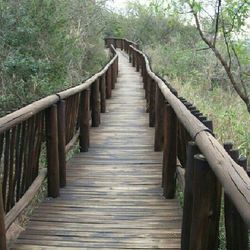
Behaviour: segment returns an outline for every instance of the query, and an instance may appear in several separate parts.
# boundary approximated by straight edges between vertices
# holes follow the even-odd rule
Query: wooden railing
[[[107,44],[112,44],[117,48],[124,50],[129,56],[130,61],[137,71],[141,73],[143,80],[149,115],[149,126],[155,127],[155,151],[159,151],[163,150],[163,160],[162,183],[164,196],[167,198],[174,198],[176,190],[176,179],[178,179],[184,192],[184,197],[183,218],[181,248],[193,250],[218,249],[219,241],[218,239],[222,192],[224,192],[224,212],[227,249],[248,249],[248,229],[250,226],[250,180],[246,172],[247,165],[245,157],[239,158],[239,151],[234,149],[232,143],[225,143],[224,147],[217,141],[213,134],[213,124],[194,106],[182,97],[178,97],[177,91],[172,88],[170,84],[155,74],[151,69],[149,61],[147,57],[143,52],[139,50],[136,44],[126,39],[109,38],[105,40]]]
[[[10,226],[34,197],[47,175],[48,189],[48,196],[57,198],[60,194],[60,187],[66,186],[66,154],[72,147],[79,137],[80,145],[80,151],[88,151],[89,143],[89,124],[90,120],[93,127],[98,127],[100,123],[100,112],[105,112],[106,108],[106,98],[110,98],[118,75],[118,56],[113,46],[110,44],[111,58],[108,64],[99,72],[80,85],[42,99],[4,117],[0,118],[0,168],[1,172],[0,193],[0,250],[6,250],[6,232]],[[41,169],[42,161],[47,163],[47,168]]]

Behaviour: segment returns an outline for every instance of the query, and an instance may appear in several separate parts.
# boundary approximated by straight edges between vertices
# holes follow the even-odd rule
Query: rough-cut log
[[[0,134],[18,124],[24,121],[33,116],[39,112],[56,103],[59,101],[59,97],[55,95],[52,95],[35,102],[34,102],[29,105],[14,112],[1,118],[0,119]]]
[[[155,100],[155,125],[154,150],[157,151],[161,151],[163,148],[163,131],[164,105],[164,97],[161,92],[157,85],[156,87]]]
[[[149,100],[150,98],[149,103],[149,125],[150,127],[154,127],[155,125],[155,97],[156,85],[154,81],[155,80],[150,79],[150,95]]]
[[[57,107],[56,105],[52,105],[46,112],[46,142],[47,150],[48,172],[48,196],[51,197],[55,198],[59,196],[60,192],[59,190],[60,186],[59,173],[59,167],[58,146],[58,133],[57,112]]]
[[[100,124],[100,98],[99,85],[99,81],[98,79],[92,84],[91,89],[91,113],[92,123],[92,127],[98,127]]]
[[[195,155],[195,162],[193,180],[193,198],[192,217],[190,237],[189,248],[193,250],[210,249],[208,250],[218,249],[218,236],[219,216],[220,210],[220,186],[216,177],[213,172],[210,168],[206,160],[203,155]]]
[[[174,198],[176,189],[176,178],[177,156],[177,125],[175,113],[174,113],[172,108],[169,104],[165,104],[164,121],[164,145],[163,166],[164,170],[163,171],[163,192],[164,196],[168,199]]]
[[[65,102],[66,101],[62,100],[58,103],[58,147],[59,159],[59,163],[60,183],[60,187],[65,187],[66,185],[66,153],[65,151],[66,141],[65,118]]]
[[[194,142],[193,143],[192,141],[188,143],[187,152],[187,160],[185,168],[185,180],[184,199],[183,214],[182,227],[181,248],[183,250],[189,250],[190,238],[191,224],[192,220],[193,200],[193,186],[194,164],[194,155],[199,154],[199,150],[197,146]]]
[[[248,248],[248,231],[247,227],[245,223],[242,219],[240,215],[228,196],[229,195],[225,195],[224,198],[224,211],[225,221],[226,241],[226,245],[228,250],[238,249],[247,250]],[[243,163],[241,161],[239,162],[239,154],[239,150],[233,149],[232,150],[233,144],[229,142],[224,144],[224,147],[235,162]],[[244,165],[246,162],[244,163],[244,161],[242,166],[244,170]]]
[[[5,215],[3,202],[2,191],[2,185],[0,185],[0,248],[1,250],[5,250],[7,249],[6,240],[5,221],[4,218],[5,216],[3,215]]]
[[[246,172],[236,163],[232,159],[226,152],[223,147],[214,137],[205,125],[203,124],[189,112],[183,103],[176,97],[159,77],[152,72],[148,59],[142,52],[131,46],[131,49],[140,53],[143,54],[148,74],[158,85],[167,101],[173,108],[178,118],[197,144],[200,150],[205,157],[224,189],[233,202],[243,219],[250,228],[250,180]]]
[[[104,75],[100,77],[99,85],[100,91],[101,107],[101,113],[105,113],[106,111],[106,80],[105,82],[106,78],[106,74],[104,74]]]
[[[79,119],[80,131],[80,151],[83,152],[87,152],[89,147],[89,114],[90,92],[88,88],[81,93],[80,106],[80,115]]]
[[[106,73],[106,98],[109,99],[111,98],[112,94],[112,76],[111,67],[109,68],[108,69]]]

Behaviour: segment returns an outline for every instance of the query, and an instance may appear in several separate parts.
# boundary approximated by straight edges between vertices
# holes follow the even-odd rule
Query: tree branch
[[[236,59],[238,65],[240,77],[239,76],[241,84],[244,92],[247,97],[247,90],[245,84],[243,80],[243,72],[241,64],[237,53],[235,49],[234,45],[230,46],[232,47],[232,50]]]
[[[213,43],[214,48],[216,43],[218,33],[219,25],[220,10],[221,6],[221,0],[218,0],[217,11],[215,11],[216,16],[215,31]]]
[[[239,96],[243,101],[246,105],[249,113],[250,115],[250,100],[248,95],[245,95],[245,94],[238,85],[236,80],[234,77],[230,67],[229,66],[226,61],[223,57],[219,50],[216,48],[215,44],[210,41],[205,35],[202,30],[201,27],[197,13],[194,11],[193,6],[193,5],[189,3],[189,5],[192,11],[193,15],[194,16],[197,29],[202,39],[212,50],[217,58],[220,62],[224,69],[233,87]]]

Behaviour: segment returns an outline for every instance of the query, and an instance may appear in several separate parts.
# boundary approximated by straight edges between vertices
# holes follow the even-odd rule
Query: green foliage
[[[217,137],[221,143],[229,140],[233,140],[235,144],[235,148],[239,148],[242,155],[246,155],[250,161],[250,137],[249,116],[245,109],[244,105],[241,101],[238,96],[232,93],[230,94],[219,87],[213,89],[213,91],[204,91],[204,87],[202,83],[194,85],[192,82],[187,82],[183,85],[178,81],[174,81],[173,84],[177,89],[180,95],[190,100],[205,114],[214,121],[214,131]]]
[[[53,0],[34,0],[6,1],[0,0],[0,96],[0,102],[1,106],[0,115],[22,106],[34,100],[71,86],[78,84],[85,78],[92,74],[103,65],[107,58],[104,48],[101,31],[104,27],[101,18],[96,18],[101,15],[101,6],[91,1],[72,0],[68,1],[62,0],[57,1]]]

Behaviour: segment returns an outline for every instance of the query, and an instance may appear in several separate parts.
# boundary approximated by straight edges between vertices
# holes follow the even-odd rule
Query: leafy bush
[[[26,0],[14,1],[8,1],[0,0],[0,63],[0,115],[4,114],[42,97],[63,89],[80,83],[81,81],[95,72],[106,62],[107,58],[104,47],[101,31],[103,27],[103,23],[101,19],[95,18],[101,15],[101,7],[90,0],[84,1],[78,0],[74,1],[36,0],[30,1]]]

